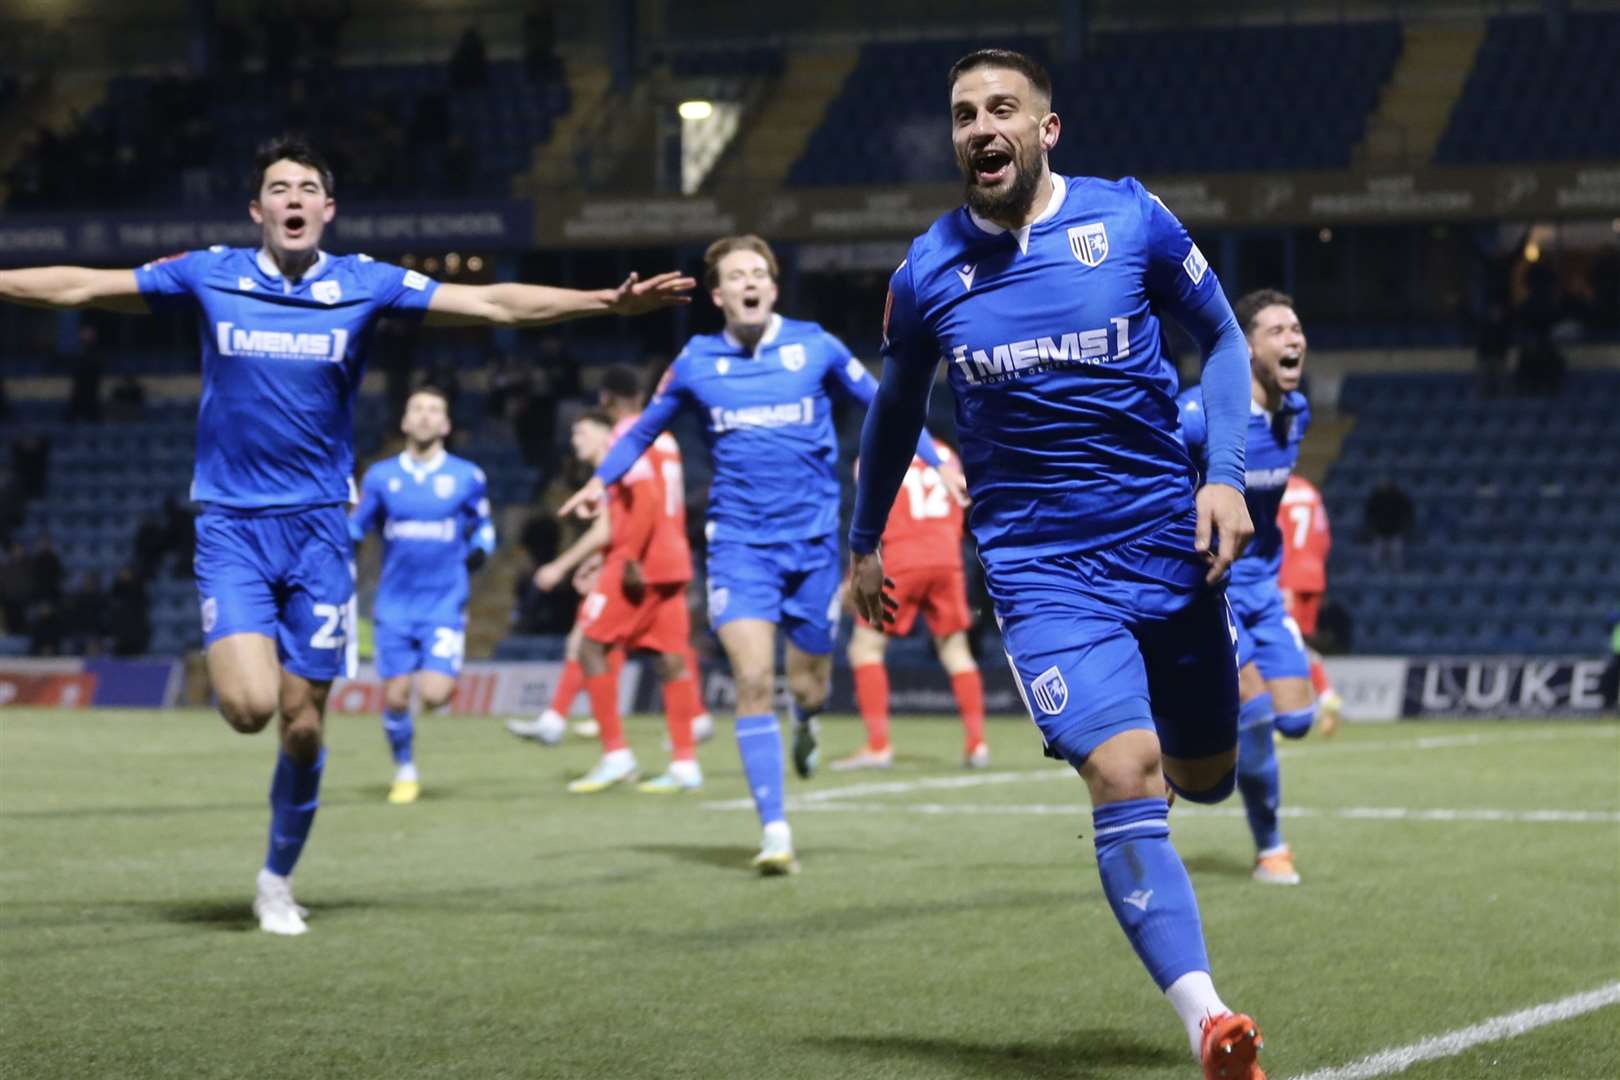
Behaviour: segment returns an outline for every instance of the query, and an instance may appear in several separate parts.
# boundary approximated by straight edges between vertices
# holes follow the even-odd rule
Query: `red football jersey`
[[[927,465],[920,456],[913,458],[890,513],[882,538],[882,551],[885,571],[893,573],[919,567],[961,567],[964,512],[935,468]],[[936,443],[936,449],[943,463],[953,461],[950,450]]]
[[[1308,480],[1296,475],[1290,477],[1278,513],[1277,523],[1283,537],[1281,568],[1278,581],[1281,587],[1304,593],[1322,593],[1326,587],[1325,569],[1331,545],[1331,535],[1326,511],[1319,492]]]
[[[686,583],[692,579],[692,559],[686,532],[684,481],[679,447],[672,435],[665,431],[620,480],[610,488],[610,512],[613,516],[610,553],[641,560],[644,579],[650,584]],[[615,425],[615,438],[631,425],[638,417],[632,415]]]

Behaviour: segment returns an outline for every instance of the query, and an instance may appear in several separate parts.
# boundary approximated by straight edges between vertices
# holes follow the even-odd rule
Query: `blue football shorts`
[[[1044,740],[1047,754],[1078,767],[1107,739],[1131,729],[1156,731],[1164,755],[1193,760],[1233,749],[1237,735],[1237,633],[1221,587],[1205,586],[1206,562],[1193,550],[1195,515],[1190,512],[1112,549],[986,565],[986,582],[1012,670],[1025,703]]]
[[[312,681],[326,681],[353,671],[354,579],[351,541],[344,507],[331,505],[252,515],[210,507],[196,519],[195,569],[205,646],[234,633],[258,633],[275,639],[283,668]]]
[[[709,622],[715,630],[736,619],[758,619],[781,626],[789,642],[807,654],[824,655],[832,652],[838,612],[838,590],[841,579],[840,551],[835,534],[810,539],[759,544],[731,541],[712,541],[707,552],[707,601]]]
[[[1240,666],[1254,661],[1264,679],[1310,678],[1309,660],[1298,626],[1288,614],[1280,589],[1274,579],[1228,586],[1227,595],[1238,629]]]
[[[422,671],[433,671],[455,678],[460,672],[464,654],[465,622],[464,618],[449,623],[431,621],[397,623],[377,621],[375,625],[376,665],[379,677],[387,679]]]

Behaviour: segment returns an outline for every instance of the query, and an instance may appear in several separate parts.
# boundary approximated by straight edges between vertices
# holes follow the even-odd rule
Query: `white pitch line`
[[[1293,806],[1280,808],[1279,815],[1285,818],[1322,818],[1369,821],[1481,822],[1544,824],[1620,824],[1620,811],[1551,810],[1543,809],[1530,810],[1376,807],[1315,808]],[[794,812],[892,814],[931,816],[1085,816],[1089,811],[1082,804],[992,804],[859,802],[848,801],[812,802],[789,800],[785,809]],[[1244,816],[1244,811],[1236,807],[1184,806],[1178,803],[1173,818],[1202,817],[1236,818]],[[746,799],[702,804],[708,810],[752,810],[754,805]]]
[[[877,781],[820,789],[797,796],[790,803],[790,808],[877,795],[896,795],[928,790],[952,790],[1029,781],[1036,782],[1073,778],[1074,770],[1066,766],[1052,766],[1036,770],[980,772],[968,775],[923,778],[903,781]],[[1471,747],[1501,742],[1560,740],[1575,738],[1612,737],[1620,733],[1609,727],[1536,732],[1426,736],[1415,739],[1395,739],[1329,744],[1322,742],[1279,746],[1279,756],[1287,758],[1397,749],[1408,750],[1433,750]],[[749,799],[703,803],[703,808],[713,810],[739,810],[753,807]]]
[[[1620,981],[1598,989],[1489,1019],[1475,1025],[1425,1039],[1407,1046],[1380,1052],[1342,1066],[1322,1069],[1295,1077],[1291,1080],[1368,1080],[1401,1072],[1419,1062],[1458,1055],[1480,1044],[1518,1037],[1540,1027],[1574,1018],[1589,1012],[1620,1003]]]

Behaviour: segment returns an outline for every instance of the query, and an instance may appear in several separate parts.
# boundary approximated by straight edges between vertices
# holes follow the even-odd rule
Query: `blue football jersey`
[[[1216,341],[1232,352],[1234,322],[1215,275],[1176,218],[1136,181],[1054,176],[1048,207],[1036,221],[1014,233],[981,219],[964,207],[945,215],[915,241],[893,278],[884,320],[884,357],[913,389],[943,359],[954,392],[961,458],[971,491],[970,524],[986,564],[1111,548],[1191,510],[1197,476],[1187,451],[1177,437],[1176,370],[1163,345],[1160,312],[1170,312],[1213,352]],[[869,551],[883,528],[878,497],[858,503],[851,547]],[[1241,448],[1234,437],[1211,477],[1242,488]]]
[[[1245,500],[1255,530],[1251,540],[1230,571],[1234,585],[1262,581],[1274,582],[1280,572],[1283,537],[1277,522],[1279,509],[1311,416],[1306,396],[1296,391],[1285,395],[1282,407],[1275,415],[1252,401],[1247,431]],[[1195,387],[1178,396],[1182,436],[1199,470],[1204,469],[1207,426],[1201,388]]]
[[[141,293],[154,311],[181,306],[195,309],[201,350],[203,387],[198,420],[193,500],[240,511],[352,502],[352,402],[364,373],[366,349],[376,317],[385,310],[423,312],[438,284],[424,275],[359,255],[334,256],[324,253],[299,283],[288,283],[268,256],[254,249],[214,247],[152,262],[135,271]]]
[[[360,502],[350,518],[351,535],[357,544],[369,529],[379,529],[384,541],[382,568],[373,613],[377,622],[450,622],[460,617],[468,601],[468,573],[464,562],[471,547],[492,554],[496,543],[483,471],[471,462],[444,452],[421,465],[404,452],[370,466],[362,481]]]
[[[706,534],[709,539],[765,543],[821,537],[837,529],[839,515],[838,446],[831,405],[833,395],[866,405],[875,393],[876,381],[840,340],[813,323],[774,316],[756,348],[750,351],[727,333],[695,335],[674,361],[641,418],[620,437],[596,473],[607,484],[619,478],[683,407],[698,412],[715,471],[708,500]]]

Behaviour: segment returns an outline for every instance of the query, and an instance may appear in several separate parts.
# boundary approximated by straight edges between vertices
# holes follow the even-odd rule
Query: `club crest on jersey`
[[[1067,701],[1069,694],[1068,688],[1060,670],[1055,665],[1048,668],[1031,683],[1031,697],[1040,711],[1048,715],[1057,715],[1061,713]]]
[[[718,374],[723,375],[728,373],[730,366],[730,361],[725,358],[720,358],[716,364],[716,370]]]
[[[789,344],[779,347],[779,357],[784,367],[790,371],[798,371],[804,367],[807,359],[804,344]]]
[[[1105,224],[1101,222],[1093,222],[1068,229],[1068,236],[1072,252],[1077,260],[1090,267],[1098,266],[1108,255],[1109,247]]]
[[[339,281],[330,279],[315,281],[311,287],[311,294],[313,298],[329,305],[337,303],[342,297],[341,285]]]
[[[451,497],[455,489],[455,477],[448,475],[439,475],[434,478],[433,490],[437,497],[447,499]]]
[[[401,488],[401,482],[399,478],[393,477],[388,480],[388,488],[390,492],[398,492]]]

